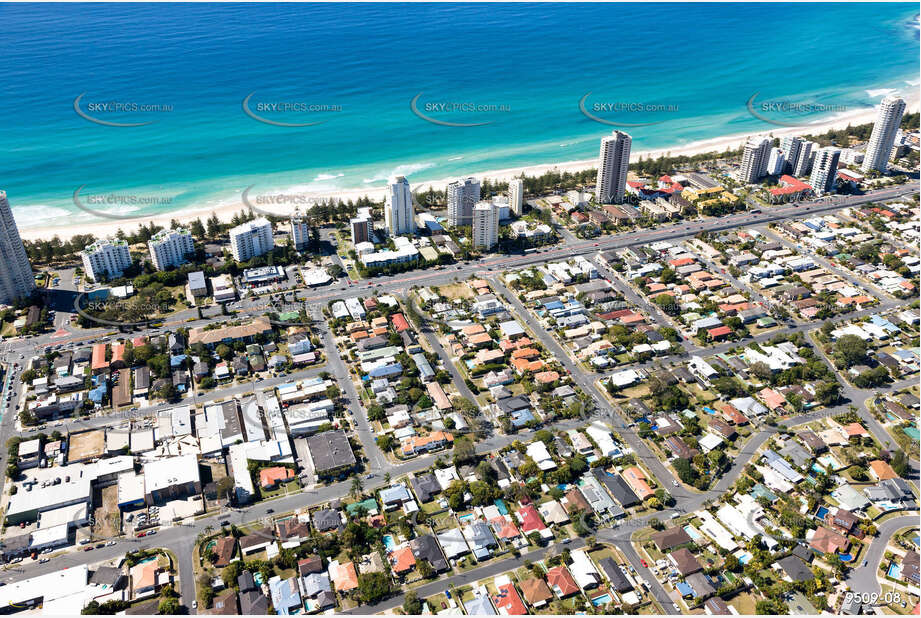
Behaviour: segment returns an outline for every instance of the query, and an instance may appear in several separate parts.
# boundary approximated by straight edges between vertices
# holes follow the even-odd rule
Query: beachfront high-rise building
[[[194,243],[191,233],[187,230],[182,228],[170,230],[162,230],[156,233],[148,242],[148,247],[153,264],[156,269],[161,271],[173,267],[177,267],[188,261],[187,256],[195,252]]]
[[[371,217],[367,214],[360,214],[354,218],[350,219],[351,240],[353,245],[364,242],[370,242],[373,225]]]
[[[785,161],[784,166],[785,171],[793,174],[799,155],[804,140],[798,136],[788,135],[782,138],[780,147],[783,152]]]
[[[239,262],[244,262],[271,251],[274,247],[274,241],[272,231],[272,225],[265,217],[261,217],[232,228],[229,233],[232,253],[235,260]]]
[[[407,179],[403,176],[396,176],[389,179],[384,209],[385,224],[391,236],[395,236],[415,233],[414,213],[411,190]]]
[[[601,139],[599,159],[596,183],[596,201],[600,204],[622,203],[624,196],[632,138],[626,133],[615,130],[610,136],[606,136]]]
[[[121,277],[125,269],[131,266],[131,259],[127,242],[119,239],[100,239],[85,248],[81,253],[85,275],[96,282]]]
[[[307,248],[310,243],[310,227],[307,218],[303,217],[299,212],[295,212],[289,221],[291,241],[297,251],[301,251]]]
[[[16,299],[29,297],[35,288],[34,275],[7,198],[6,191],[0,191],[0,304],[12,304]]]
[[[783,173],[785,162],[784,154],[781,148],[774,147],[776,148],[771,148],[768,160],[766,172],[769,175],[775,176]]]
[[[803,177],[810,173],[815,152],[818,148],[818,143],[806,141],[801,143],[795,164],[793,170],[793,175],[797,177]]]
[[[816,151],[809,183],[817,195],[829,193],[834,190],[837,177],[838,165],[841,151],[837,148],[833,147],[825,147]]]
[[[471,176],[464,179],[451,182],[446,186],[446,196],[448,216],[448,222],[452,227],[471,225],[474,205],[480,200],[481,189],[480,182]]]
[[[510,210],[515,215],[520,217],[523,213],[523,199],[524,191],[523,180],[519,178],[509,180],[509,184],[508,193]]]
[[[491,201],[480,201],[473,207],[473,244],[474,248],[488,250],[493,248],[498,242],[498,234],[500,214],[500,207],[498,203]]]
[[[742,161],[738,172],[737,179],[741,182],[750,184],[755,183],[761,178],[766,176],[771,147],[771,141],[766,138],[750,138],[746,143],[743,150]]]
[[[888,168],[888,164],[897,132],[906,108],[905,101],[898,97],[886,96],[880,104],[876,120],[869,140],[861,170],[865,172],[875,170],[885,173]]]

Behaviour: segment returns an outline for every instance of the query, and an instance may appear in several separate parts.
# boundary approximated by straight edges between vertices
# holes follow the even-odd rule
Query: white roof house
[[[527,455],[531,457],[541,470],[549,470],[554,469],[557,467],[550,454],[545,444],[541,441],[536,441],[530,444],[529,444],[526,451]]]
[[[601,576],[588,556],[583,550],[575,550],[570,553],[572,563],[569,567],[569,569],[579,587],[584,590],[596,587],[601,583]]]

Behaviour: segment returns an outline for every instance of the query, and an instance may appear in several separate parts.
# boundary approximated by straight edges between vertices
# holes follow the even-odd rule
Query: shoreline
[[[98,222],[27,228],[19,229],[20,235],[24,240],[50,239],[55,236],[66,241],[76,234],[92,234],[98,238],[115,234],[118,230],[133,231],[141,224],[154,223],[168,228],[171,220],[186,224],[198,218],[206,219],[213,213],[223,222],[229,221],[236,213],[247,208],[239,196],[219,204],[199,207],[190,207],[181,210],[122,220],[106,220],[101,218]],[[691,155],[709,152],[719,152],[740,147],[750,137],[780,137],[793,134],[803,135],[821,133],[834,129],[873,122],[876,115],[876,107],[845,112],[813,124],[800,127],[773,127],[763,131],[741,133],[700,140],[677,146],[631,152],[630,162],[666,155]],[[597,158],[568,161],[483,171],[465,171],[462,176],[475,176],[481,179],[504,182],[521,175],[538,176],[550,171],[571,172],[586,170],[597,166]],[[291,189],[275,189],[275,193],[295,195],[301,198],[318,200],[329,199],[354,200],[366,196],[374,200],[382,200],[386,189],[382,187],[378,189],[361,188],[327,191],[301,192]],[[421,192],[431,189],[443,191],[446,185],[461,175],[440,179],[411,182],[414,191]],[[916,91],[902,97],[906,100],[906,113],[918,111],[921,99]],[[294,205],[280,205],[265,209],[280,216],[289,216],[295,209]]]

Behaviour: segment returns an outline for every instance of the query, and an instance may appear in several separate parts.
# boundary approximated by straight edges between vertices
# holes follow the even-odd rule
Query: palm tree
[[[357,498],[361,496],[363,491],[363,485],[361,480],[359,476],[355,475],[352,478],[350,493],[353,497]]]

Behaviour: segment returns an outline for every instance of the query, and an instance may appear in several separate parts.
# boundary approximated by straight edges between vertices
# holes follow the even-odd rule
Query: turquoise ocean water
[[[614,128],[591,120],[579,111],[579,101],[602,119],[647,126],[622,127],[634,136],[634,150],[662,149],[704,139],[772,128],[746,111],[746,100],[819,103],[833,109],[873,105],[885,92],[918,89],[919,59],[917,4],[360,4],[356,5],[144,4],[0,4],[3,95],[0,99],[0,188],[6,190],[21,228],[100,221],[74,207],[72,192],[133,195],[156,203],[104,203],[103,211],[140,216],[225,202],[253,183],[263,190],[294,186],[313,191],[378,187],[393,173],[405,173],[412,182],[526,165],[586,159],[597,155],[598,138]],[[97,124],[77,115],[73,101],[82,94],[78,109],[94,118],[116,123],[151,122],[143,127],[116,127]],[[442,122],[490,124],[464,127],[436,125],[414,115],[409,103],[418,95],[417,110]],[[273,122],[322,124],[290,128],[261,122],[245,114],[241,102],[251,93],[249,111]],[[161,111],[105,111],[102,104],[165,106]],[[486,106],[485,111],[441,111],[438,103]],[[327,106],[325,111],[299,111],[305,105]],[[767,111],[778,119],[791,120],[786,112]],[[290,105],[287,111],[271,110],[272,103]],[[614,112],[601,104],[629,104]]]

